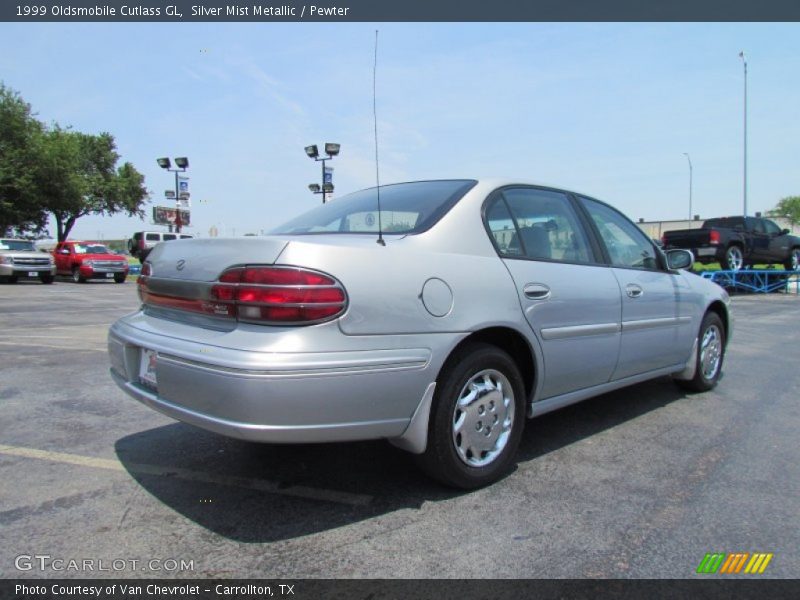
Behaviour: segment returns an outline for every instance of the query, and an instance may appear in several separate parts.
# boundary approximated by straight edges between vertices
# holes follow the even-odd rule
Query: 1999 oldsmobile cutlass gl
[[[497,480],[512,465],[526,419],[623,386],[669,374],[689,390],[707,391],[717,384],[731,327],[728,296],[722,288],[684,270],[693,260],[685,249],[662,253],[638,227],[611,206],[581,194],[513,181],[440,180],[396,184],[380,187],[381,215],[375,188],[357,192],[316,208],[260,238],[183,240],[157,246],[148,257],[137,285],[143,306],[112,325],[108,341],[112,377],[127,394],[170,417],[228,436],[262,442],[287,443],[330,442],[384,438],[417,456],[425,472],[451,486],[474,488]],[[379,216],[385,245],[378,243]]]

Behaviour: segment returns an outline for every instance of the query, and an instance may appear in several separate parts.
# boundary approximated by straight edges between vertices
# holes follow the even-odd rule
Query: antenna
[[[379,234],[377,242],[379,245],[386,246],[385,242],[382,236],[382,222],[381,217],[380,194],[379,164],[378,145],[377,119],[376,102],[376,82],[377,60],[378,36],[379,31],[375,30],[374,60],[373,71],[373,111],[374,127],[375,149],[376,171],[376,187],[378,210],[378,226]]]

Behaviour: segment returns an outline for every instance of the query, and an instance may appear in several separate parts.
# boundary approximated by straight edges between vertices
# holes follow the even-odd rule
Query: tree
[[[41,123],[35,119],[28,104],[24,102],[20,95],[0,82],[0,235],[9,235],[13,230],[17,235],[36,234],[43,232],[48,216],[38,189],[38,182],[35,176],[39,145],[43,130]]]
[[[110,215],[124,212],[130,216],[144,216],[142,206],[149,196],[144,184],[144,177],[129,163],[116,167],[119,158],[113,136],[108,133],[90,135],[54,126],[44,134],[41,149],[42,159],[39,166],[40,187],[47,208],[55,218],[58,241],[65,241],[78,219],[89,214]]]
[[[800,222],[800,196],[789,196],[780,200],[776,207],[770,212],[771,215],[777,217],[788,217],[793,226],[796,223]]]
[[[0,83],[0,235],[14,229],[18,233],[41,234],[46,226],[49,212],[55,217],[58,241],[66,240],[77,219],[90,214],[107,215],[125,213],[131,216],[144,216],[143,205],[149,196],[144,184],[144,177],[128,162],[117,168],[119,158],[113,136],[107,132],[92,136],[57,125],[46,126],[35,119],[28,104],[23,101],[19,94]]]

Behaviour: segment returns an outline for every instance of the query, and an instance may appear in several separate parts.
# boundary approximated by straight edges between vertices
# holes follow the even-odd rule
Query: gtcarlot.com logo
[[[135,571],[167,572],[194,571],[194,560],[167,558],[137,559],[121,558],[106,559],[102,558],[60,558],[45,554],[22,554],[15,557],[14,566],[19,571],[87,572],[112,572]]]
[[[696,570],[697,574],[763,574],[773,557],[773,553],[755,553],[742,552],[738,553],[706,553]]]

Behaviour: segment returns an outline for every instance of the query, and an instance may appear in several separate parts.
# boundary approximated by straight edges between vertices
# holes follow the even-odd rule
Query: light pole
[[[324,158],[319,156],[319,152],[317,146],[313,145],[305,147],[305,151],[308,157],[314,160],[322,163],[322,185],[316,184],[309,184],[309,190],[316,194],[321,193],[323,204],[326,203],[326,198],[327,194],[333,193],[334,187],[331,181],[326,181],[326,170],[325,166],[326,162],[339,154],[340,148],[340,144],[336,143],[325,143],[325,150],[326,156]]]
[[[683,154],[687,157],[689,169],[689,220],[692,221],[692,187],[693,169],[691,159],[688,153],[684,152]]]
[[[744,93],[743,116],[743,121],[744,125],[743,129],[744,133],[743,148],[744,146],[743,159],[743,216],[747,218],[747,133],[747,63],[745,55],[743,51],[740,51],[739,56],[742,60],[744,72]]]
[[[174,159],[177,169],[172,169],[170,159],[165,157],[163,158],[158,158],[157,163],[160,167],[168,171],[175,173],[175,188],[176,208],[175,229],[176,233],[181,233],[182,223],[180,207],[179,174],[179,172],[185,172],[189,165],[188,157],[178,157]],[[172,225],[169,225],[169,231],[172,232]]]

